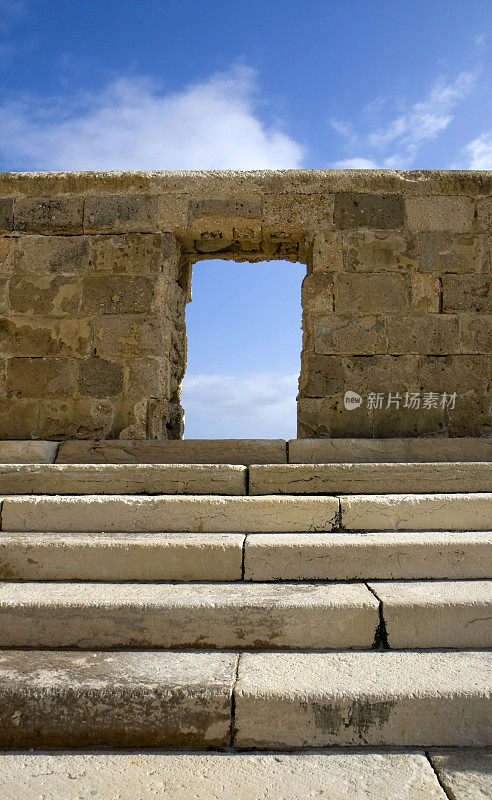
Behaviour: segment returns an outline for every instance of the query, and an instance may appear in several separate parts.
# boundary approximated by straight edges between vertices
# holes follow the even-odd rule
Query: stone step
[[[127,464],[131,463],[154,464],[162,463],[209,464],[231,464],[242,465],[287,462],[287,444],[285,440],[244,439],[200,440],[187,439],[183,440],[154,440],[132,441],[128,440],[78,441],[67,441],[60,444],[56,459],[56,463],[118,463]]]
[[[340,495],[341,525],[348,530],[363,530],[367,531],[388,530],[492,530],[492,493],[428,494],[344,495]]]
[[[200,750],[233,745],[240,749],[283,749],[332,746],[485,746],[490,743],[490,673],[488,653],[479,651],[369,651],[322,653],[241,653],[236,681],[237,657],[234,653],[148,651],[96,652],[12,650],[0,652],[0,745],[2,749],[36,748],[40,749],[105,747],[122,748],[163,747]]]
[[[405,438],[368,439],[360,438],[334,438],[296,439],[288,441],[288,463],[310,464],[345,462],[388,462],[399,463],[403,462],[472,461],[492,461],[492,437],[482,437],[422,438],[409,437]]]
[[[242,749],[286,749],[308,747],[370,745],[375,746],[485,746],[491,744],[490,716],[492,711],[490,657],[486,651],[364,651],[335,653],[245,653],[241,655],[235,692],[235,745]]]
[[[0,585],[0,643],[5,648],[75,648],[82,649],[139,648],[303,649],[372,648],[379,623],[379,603],[365,584],[297,584],[205,583],[201,584],[5,583]]]
[[[492,581],[392,581],[388,582],[371,582],[369,586],[382,603],[382,610],[389,647],[394,649],[431,648],[492,648]]]
[[[53,581],[64,580],[115,581],[232,581],[241,580],[244,534],[153,533],[99,534],[1,533],[0,538],[0,580]]]
[[[492,530],[492,493],[467,493],[463,494],[410,494],[315,496],[275,495],[256,497],[234,497],[201,495],[177,496],[88,495],[84,496],[16,496],[4,498],[2,506],[2,530],[10,532],[209,532],[326,532],[340,530],[340,525],[347,530]]]
[[[179,496],[88,496],[65,497],[28,496],[7,498],[3,501],[2,516],[2,530],[14,532],[36,531],[43,532],[132,532],[219,532],[332,530],[337,524],[339,509],[338,499],[331,497],[294,498],[277,496],[269,497]]]
[[[0,493],[4,495],[13,494],[73,495],[96,494],[116,495],[120,494],[209,495],[245,495],[247,490],[247,467],[232,465],[160,464],[153,465],[137,464],[48,464],[10,465],[0,464]]]
[[[416,492],[420,493],[485,492],[492,486],[492,463],[480,462],[437,462],[423,464],[417,463],[395,464],[391,463],[289,464],[252,465],[248,468],[240,465],[208,464],[0,464],[0,494],[43,494],[47,495],[124,494],[246,495],[307,495],[348,493],[363,494]]]
[[[231,702],[238,657],[233,653],[133,651],[127,652],[81,652],[19,651],[0,651],[0,749],[32,748],[111,747],[117,748],[156,747],[202,750],[229,745],[231,736]]]
[[[291,464],[269,465],[252,465],[249,469],[249,495],[270,495],[279,494],[294,495],[337,494],[344,493],[365,494],[407,493],[487,492],[492,486],[492,463],[482,462],[436,462],[432,463],[406,463],[402,464],[386,463]]]
[[[490,577],[492,558],[492,532],[398,532],[310,534],[306,533],[282,534],[121,533],[97,534],[4,533],[0,534],[0,580],[53,581],[64,580],[101,581],[237,581],[243,578],[242,562],[244,545],[244,578],[248,581],[439,579],[477,579]]]
[[[300,580],[440,579],[477,579],[491,577],[492,551],[492,532],[454,532],[428,531],[406,532],[383,531],[371,533],[293,533],[248,534],[245,541],[244,568],[244,579],[253,581]],[[25,574],[25,558],[22,551],[16,563],[21,562],[20,571]],[[9,544],[2,557],[9,559]]]
[[[6,800],[39,800],[79,800],[89,798],[104,800],[108,797],[108,786],[117,787],[117,798],[147,800],[166,797],[174,800],[230,800],[231,796],[236,800],[297,800],[311,798],[323,800],[441,800],[489,800],[492,795],[492,755],[481,749],[430,750],[427,755],[423,750],[397,751],[358,748],[350,750],[340,749],[300,753],[167,753],[151,751],[129,752],[84,752],[0,754],[0,792]]]

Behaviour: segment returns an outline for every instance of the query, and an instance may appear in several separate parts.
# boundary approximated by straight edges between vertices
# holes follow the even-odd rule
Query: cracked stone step
[[[82,495],[87,494],[107,494],[111,495],[126,494],[179,494],[194,495],[199,494],[246,495],[247,467],[231,465],[164,464],[149,465],[141,464],[48,464],[8,465],[0,464],[0,494]]]
[[[356,438],[337,438],[295,439],[288,442],[289,463],[309,464],[347,462],[358,462],[363,463],[376,462],[399,463],[403,462],[492,461],[492,437],[478,437],[424,438],[407,437],[403,438],[372,439]]]
[[[146,648],[312,649],[371,648],[379,622],[379,603],[365,584],[250,584],[246,583],[196,584],[0,583],[0,641],[3,647],[106,649],[119,647]]]
[[[56,754],[38,753],[0,754],[0,790],[5,800],[18,800],[20,790],[23,800],[79,800],[92,797],[102,799],[107,797],[108,786],[116,787],[117,797],[125,799],[153,800],[157,797],[175,800],[230,800],[233,793],[234,800],[296,800],[307,798],[324,800],[448,800],[424,751],[396,752],[359,750],[296,753],[158,753],[154,752],[84,753],[65,752]],[[468,782],[469,795],[457,794],[455,800],[489,800],[489,796],[473,793],[473,780]]]
[[[0,651],[0,747],[4,749],[94,747],[165,747],[183,749],[203,749],[226,746],[230,740],[231,700],[237,657],[234,653],[124,652],[82,652],[17,651]]]
[[[37,441],[15,440],[8,441],[0,440],[0,464],[43,463],[54,463],[59,447],[59,442],[47,441]]]
[[[61,443],[55,463],[119,463],[123,464],[136,463],[157,464],[161,463],[198,464],[233,464],[242,465],[270,463],[287,463],[287,445],[285,440],[249,439],[200,440],[186,439],[185,440],[133,441],[126,440],[82,441],[66,441]]]
[[[234,581],[242,579],[243,534],[154,533],[68,534],[33,533],[0,533],[0,579],[40,581],[71,580],[108,581],[203,581]]]
[[[382,579],[449,579],[486,578],[490,576],[489,565],[492,561],[492,532],[475,532],[431,531],[405,532],[383,531],[371,533],[304,533],[248,534],[245,543],[244,569],[246,580],[260,581],[289,580],[359,580]]]
[[[489,800],[492,796],[492,754],[490,750],[454,748],[450,749],[430,750],[428,756],[438,776],[446,795],[449,800]]]
[[[433,494],[340,495],[340,501],[342,525],[349,530],[364,530],[368,531],[385,530],[492,530],[492,493]]]
[[[237,747],[263,749],[361,745],[392,746],[484,746],[491,744],[490,717],[492,711],[490,653],[477,651],[399,651],[362,651],[333,653],[243,653],[240,657],[238,679],[235,688],[235,743]]]
[[[393,581],[389,582],[371,582],[369,585],[383,604],[383,613],[389,647],[394,648],[483,648],[492,647],[492,581]]]
[[[250,495],[297,494],[361,493],[377,494],[414,492],[422,493],[465,492],[486,492],[492,485],[492,463],[482,462],[456,462],[448,463],[437,462],[433,463],[362,463],[253,465],[249,468],[249,491]]]
[[[287,497],[159,496],[64,496],[50,497],[40,496],[11,497],[4,499],[2,510],[2,530],[10,532],[140,532],[205,532],[330,531],[339,523],[339,501],[333,497]]]

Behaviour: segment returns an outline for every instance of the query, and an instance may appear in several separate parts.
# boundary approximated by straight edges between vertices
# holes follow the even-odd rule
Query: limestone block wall
[[[490,431],[491,328],[490,301],[492,174],[481,172],[291,171],[283,172],[84,173],[0,174],[0,439],[126,438],[131,439],[180,438],[184,429],[179,387],[186,368],[185,306],[191,295],[192,264],[197,260],[218,257],[245,261],[286,259],[307,264],[302,293],[304,335],[298,404],[299,437],[481,436]],[[347,406],[346,392],[355,394],[355,403]]]

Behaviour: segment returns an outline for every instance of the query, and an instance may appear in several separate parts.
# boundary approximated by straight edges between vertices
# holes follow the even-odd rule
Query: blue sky
[[[491,169],[492,165],[492,2],[485,0],[236,0],[229,2],[186,0],[153,2],[149,0],[0,0],[0,170],[100,169],[329,168],[337,166],[358,167]],[[295,378],[299,368],[299,293],[302,268],[286,263],[251,267],[217,262],[197,265],[194,280],[194,301],[189,308],[190,364],[184,397],[188,415],[187,436],[295,435]],[[214,356],[216,338],[221,336],[222,352]]]

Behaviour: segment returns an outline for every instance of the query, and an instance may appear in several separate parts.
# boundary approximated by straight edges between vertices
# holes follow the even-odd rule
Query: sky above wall
[[[487,0],[235,0],[230,2],[215,0],[96,0],[0,0],[0,170],[178,169],[383,167],[387,168],[492,169],[492,4]],[[260,267],[217,262],[201,266],[194,279],[194,305],[189,308],[190,364],[184,394],[189,436],[295,435],[295,397],[300,345],[300,269],[288,263]],[[213,335],[227,339],[222,354],[213,356]],[[206,310],[215,307],[215,320]],[[219,334],[219,320],[227,334]]]

